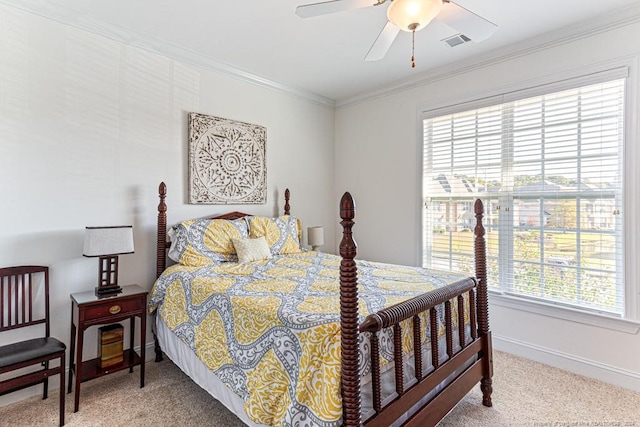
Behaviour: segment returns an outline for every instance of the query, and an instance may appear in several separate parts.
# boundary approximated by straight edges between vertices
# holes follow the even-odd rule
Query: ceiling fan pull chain
[[[415,68],[415,62],[414,58],[415,52],[415,27],[412,32],[412,57],[411,55],[412,68]]]

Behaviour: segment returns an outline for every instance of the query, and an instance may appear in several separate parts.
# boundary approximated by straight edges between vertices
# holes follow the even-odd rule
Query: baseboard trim
[[[14,392],[10,393],[0,397],[0,408],[35,396],[42,396],[43,384],[39,384]],[[49,397],[57,398],[57,390],[59,390],[59,376],[55,375],[49,379]],[[154,343],[152,342],[146,344],[145,351],[145,363],[149,363],[155,361]],[[68,365],[65,369],[65,381],[68,381],[69,368]],[[66,399],[73,399],[73,394],[68,394]],[[135,349],[139,354],[140,350],[140,346],[136,346]]]
[[[634,372],[566,353],[545,347],[510,338],[497,335],[492,333],[494,348],[497,350],[509,353],[566,370],[570,372],[602,381],[611,384],[635,391],[640,392],[640,373]]]
[[[510,338],[497,335],[492,333],[493,345],[496,350],[502,351],[572,372],[578,374],[635,391],[640,392],[640,374],[635,372],[622,369],[545,347]],[[0,397],[0,407],[21,401],[32,397],[41,395],[41,384]],[[154,342],[146,344],[145,361],[149,363],[155,361]],[[49,395],[53,395],[52,390],[59,390],[58,376],[50,378]],[[68,366],[65,370],[65,380],[68,380]],[[136,347],[138,353],[140,348]]]

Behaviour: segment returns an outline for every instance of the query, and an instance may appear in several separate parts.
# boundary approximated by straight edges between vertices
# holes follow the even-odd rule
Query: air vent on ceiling
[[[462,34],[458,34],[451,37],[445,39],[441,41],[443,41],[451,47],[454,47],[465,43],[470,41],[472,40],[468,37]]]

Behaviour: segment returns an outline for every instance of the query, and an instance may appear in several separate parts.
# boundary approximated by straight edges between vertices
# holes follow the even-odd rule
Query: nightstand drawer
[[[95,319],[121,316],[133,312],[144,310],[144,302],[145,298],[135,298],[137,299],[125,300],[115,300],[111,303],[105,303],[91,307],[87,307],[84,311],[84,317],[85,321],[89,321]]]

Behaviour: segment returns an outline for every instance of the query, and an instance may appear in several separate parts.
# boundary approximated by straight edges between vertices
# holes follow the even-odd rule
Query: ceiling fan
[[[388,51],[400,30],[414,33],[424,28],[435,18],[461,33],[464,41],[470,41],[479,42],[491,36],[497,29],[496,25],[450,0],[389,0],[390,4],[387,9],[388,21],[373,44],[365,57],[365,61],[374,61],[382,59]],[[296,13],[299,17],[306,18],[348,10],[373,6],[379,6],[387,2],[387,0],[333,0],[312,4],[297,6]]]

